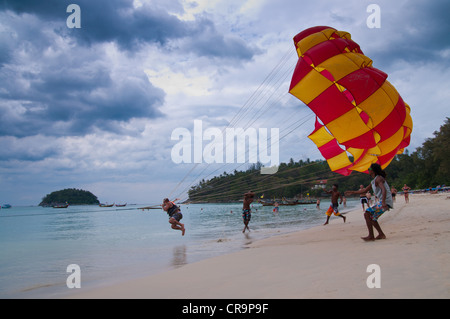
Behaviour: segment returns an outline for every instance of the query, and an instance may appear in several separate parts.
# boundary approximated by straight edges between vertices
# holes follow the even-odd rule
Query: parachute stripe
[[[353,169],[364,173],[372,163],[378,163],[384,167],[390,163],[395,155],[402,152],[409,144],[413,125],[410,113],[410,108],[403,100],[392,84],[387,81],[387,74],[373,67],[371,59],[364,54],[358,44],[351,39],[351,35],[347,32],[324,26],[318,26],[302,31],[293,38],[299,57],[291,82],[289,92],[304,102],[316,115],[315,130],[308,136],[317,146],[322,155],[327,161],[331,170],[344,175],[349,175]],[[354,161],[350,161],[347,152],[353,155]]]

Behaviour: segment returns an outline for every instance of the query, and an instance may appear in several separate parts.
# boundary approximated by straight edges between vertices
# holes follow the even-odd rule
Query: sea
[[[181,232],[170,228],[167,214],[160,209],[154,210],[142,210],[146,205],[129,205],[125,207],[74,206],[63,209],[57,209],[49,207],[26,207],[14,206],[8,209],[0,209],[0,299],[59,298],[72,294],[78,289],[89,289],[156,274],[208,258],[245,249],[255,241],[273,236],[302,230],[323,224],[326,218],[325,213],[331,202],[323,199],[318,210],[316,204],[292,206],[280,206],[278,214],[273,212],[273,207],[253,203],[250,231],[243,234],[242,203],[228,204],[199,204],[181,205],[186,232],[185,236],[181,236]],[[79,269],[79,281],[81,288],[75,288],[67,282],[74,270],[69,265],[77,265]],[[347,207],[340,206],[341,212],[349,211],[360,205],[358,199],[347,199]]]

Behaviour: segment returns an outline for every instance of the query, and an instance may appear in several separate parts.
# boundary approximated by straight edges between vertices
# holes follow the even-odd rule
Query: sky
[[[290,80],[297,58],[292,38],[299,32],[312,26],[325,25],[349,32],[376,67],[387,73],[391,82],[410,106],[414,126],[409,152],[414,151],[441,126],[449,115],[450,81],[450,2],[446,0],[376,1],[353,0],[345,1],[323,0],[151,0],[46,0],[5,0],[0,2],[0,151],[0,204],[37,205],[47,193],[66,188],[79,188],[91,191],[104,203],[160,203],[162,198],[181,194],[200,179],[248,167],[237,165],[174,163],[171,152],[178,141],[171,136],[175,129],[184,128],[193,133],[195,121],[202,121],[203,129],[248,128],[278,128],[280,132],[279,159],[283,162],[322,158],[314,144],[306,137],[314,128],[314,114],[301,102],[288,94]],[[366,10],[370,4],[376,4],[380,10],[379,28],[369,28],[367,20],[373,12]],[[73,21],[69,4],[78,4],[80,28],[69,28],[68,20]]]

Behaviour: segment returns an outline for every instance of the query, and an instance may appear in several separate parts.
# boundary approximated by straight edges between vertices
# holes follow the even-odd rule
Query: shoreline
[[[380,219],[380,224],[388,239],[365,243],[360,237],[368,235],[361,208],[346,213],[347,223],[333,216],[328,226],[319,226],[287,234],[282,234],[259,240],[250,244],[248,249],[203,260],[155,275],[103,287],[76,291],[64,294],[63,298],[196,298],[207,299],[238,298],[267,299],[328,298],[450,298],[450,249],[447,244],[450,237],[450,216],[448,212],[448,194],[415,194],[410,197],[410,203],[405,205],[403,197],[398,196],[394,209],[384,214]],[[367,283],[370,274],[366,269],[373,264],[380,266],[381,288],[369,289]]]

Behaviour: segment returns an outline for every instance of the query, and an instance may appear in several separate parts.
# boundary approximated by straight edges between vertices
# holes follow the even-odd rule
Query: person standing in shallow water
[[[364,216],[369,233],[367,237],[360,237],[366,241],[370,241],[386,239],[386,236],[383,232],[378,222],[378,218],[387,211],[393,208],[393,201],[391,191],[386,179],[386,174],[379,164],[375,163],[369,167],[369,174],[373,179],[369,185],[365,188],[357,191],[349,191],[345,192],[346,196],[353,194],[361,194],[369,191],[371,187],[378,200],[374,206],[367,208],[364,214]],[[378,236],[374,237],[374,227],[378,232]]]
[[[253,202],[255,194],[254,193],[250,191],[250,192],[244,194],[243,211],[242,216],[244,224],[243,234],[246,230],[247,228],[249,232],[250,230],[247,224],[250,222],[251,218],[251,211],[250,204]]]

